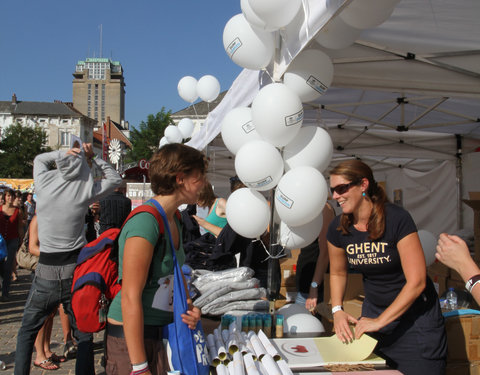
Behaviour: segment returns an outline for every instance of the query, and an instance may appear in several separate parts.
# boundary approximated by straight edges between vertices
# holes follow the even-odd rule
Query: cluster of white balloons
[[[177,126],[173,125],[167,126],[164,132],[164,136],[160,139],[159,148],[160,148],[166,144],[173,143],[182,143],[182,141],[191,137],[193,133],[195,126],[194,122],[189,118],[184,118],[180,120]]]
[[[222,138],[228,150],[235,155],[235,171],[246,187],[231,194],[227,201],[227,219],[232,228],[238,233],[249,238],[259,237],[269,227],[270,209],[268,202],[260,192],[275,189],[275,209],[280,221],[280,230],[279,237],[281,245],[289,249],[305,246],[312,242],[320,231],[322,224],[322,211],[328,195],[327,185],[322,173],[330,163],[333,151],[333,145],[329,134],[323,129],[317,126],[303,124],[303,107],[299,96],[284,83],[273,83],[262,88],[254,99],[251,108],[243,107],[233,109],[223,119],[221,132]]]
[[[215,100],[218,96],[220,92],[220,86],[219,82],[215,76],[209,75],[205,75],[198,80],[191,76],[186,76],[180,79],[177,86],[178,93],[180,97],[189,103],[193,103],[199,98],[206,102],[210,103]]]
[[[225,145],[235,156],[235,171],[246,187],[231,194],[227,202],[227,220],[234,230],[245,237],[256,238],[263,234],[268,227],[270,212],[269,204],[260,192],[275,189],[275,214],[279,219],[279,243],[289,249],[303,247],[312,242],[320,231],[323,222],[322,213],[328,194],[328,188],[322,173],[328,166],[332,158],[333,146],[330,136],[321,127],[303,125],[303,103],[314,101],[326,92],[333,80],[333,64],[328,55],[318,49],[306,49],[298,54],[285,72],[282,83],[277,82],[264,86],[253,100],[251,107],[234,108],[223,119],[221,133]],[[282,28],[287,39],[292,32],[298,35],[297,19],[304,11],[301,0],[241,0],[242,13],[234,16],[226,24],[223,34],[224,49],[233,62],[246,69],[259,70],[264,69],[272,63],[275,54],[276,32]],[[398,0],[353,0],[316,35],[316,41],[324,47],[332,49],[346,48],[356,40],[363,29],[379,26],[390,16]],[[343,0],[320,0],[326,13],[334,11],[343,4]]]

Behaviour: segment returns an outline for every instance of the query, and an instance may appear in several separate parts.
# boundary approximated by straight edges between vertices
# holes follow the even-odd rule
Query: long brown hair
[[[206,207],[210,208],[215,202],[216,198],[217,198],[215,194],[212,186],[210,182],[207,181],[204,186],[202,190],[200,192],[198,197],[197,204],[201,207]]]
[[[367,225],[367,229],[369,233],[369,238],[373,240],[380,238],[384,234],[385,228],[385,204],[388,200],[384,190],[374,179],[372,170],[368,165],[359,160],[354,159],[342,162],[331,170],[330,175],[335,175],[340,176],[351,182],[361,182],[364,177],[369,181],[368,191],[367,189],[365,198],[371,200],[373,204],[372,211]],[[353,223],[353,214],[342,214],[338,230],[345,234],[349,233],[348,229]]]

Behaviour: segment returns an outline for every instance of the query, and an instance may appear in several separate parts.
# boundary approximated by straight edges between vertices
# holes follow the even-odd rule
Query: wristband
[[[332,308],[332,315],[341,310],[343,310],[343,306],[341,305],[337,305],[333,307]]]
[[[466,283],[465,285],[465,289],[467,289],[469,293],[472,293],[473,288],[476,284],[480,283],[480,274],[477,274],[469,279]]]
[[[140,375],[146,373],[149,369],[148,365],[148,361],[145,361],[145,362],[138,364],[132,365],[132,370],[130,374],[131,375]]]

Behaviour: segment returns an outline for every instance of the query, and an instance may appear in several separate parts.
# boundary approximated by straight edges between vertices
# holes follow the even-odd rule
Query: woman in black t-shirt
[[[425,260],[415,224],[407,211],[388,202],[384,190],[375,182],[371,168],[359,160],[350,160],[340,164],[330,172],[330,182],[333,199],[337,200],[343,213],[335,218],[329,228],[327,236],[329,250],[332,310],[337,337],[344,342],[360,337],[363,333],[368,333],[379,341],[375,351],[387,360],[387,364],[407,375],[418,374],[445,374],[446,342],[444,323],[436,293],[431,280],[427,277]],[[365,298],[360,319],[343,312],[342,301],[346,285],[348,265],[363,274]],[[355,324],[355,334],[350,331],[349,323]]]

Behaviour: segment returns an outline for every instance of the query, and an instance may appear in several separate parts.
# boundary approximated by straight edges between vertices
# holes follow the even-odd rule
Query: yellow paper
[[[325,363],[339,362],[343,363],[348,362],[359,362],[369,357],[376,345],[377,341],[369,336],[364,334],[360,339],[354,340],[350,343],[344,343],[338,339],[335,335],[330,337],[320,338],[314,338],[315,343],[322,356]]]

